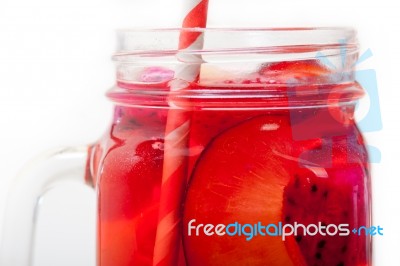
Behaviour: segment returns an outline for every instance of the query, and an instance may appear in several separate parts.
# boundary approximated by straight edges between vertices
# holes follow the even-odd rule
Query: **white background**
[[[181,16],[179,7],[182,0],[70,0],[66,1],[44,0],[0,0],[0,215],[0,229],[8,189],[19,169],[28,161],[43,150],[60,146],[85,144],[95,141],[102,133],[111,119],[111,105],[103,95],[106,90],[113,84],[114,72],[110,58],[115,46],[114,29],[134,27],[178,27]],[[400,240],[400,206],[399,142],[400,128],[399,110],[400,90],[399,73],[400,49],[398,40],[400,21],[400,2],[391,1],[357,1],[283,0],[277,1],[255,0],[238,1],[222,0],[211,0],[209,11],[209,25],[216,27],[239,26],[243,27],[304,26],[351,26],[358,29],[362,52],[369,47],[375,56],[358,66],[362,69],[372,68],[377,71],[383,123],[383,130],[367,134],[367,141],[382,151],[382,163],[373,165],[374,191],[374,223],[384,227],[384,236],[375,238],[375,265],[382,266],[400,265],[398,244]],[[40,211],[38,244],[36,249],[35,266],[94,265],[94,194],[89,189],[71,185],[66,188],[53,190],[45,198]]]

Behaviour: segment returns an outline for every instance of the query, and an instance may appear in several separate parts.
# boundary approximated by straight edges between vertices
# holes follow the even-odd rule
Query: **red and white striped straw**
[[[174,109],[174,104],[170,101],[171,108],[168,113],[165,136],[164,147],[164,161],[160,200],[159,217],[155,242],[153,260],[153,265],[156,266],[169,265],[167,266],[177,265],[181,238],[181,231],[180,227],[181,217],[181,208],[183,196],[187,180],[187,157],[188,141],[190,126],[190,112],[182,110]],[[202,60],[200,56],[194,57],[191,55],[185,54],[185,50],[195,50],[202,49],[203,45],[203,31],[181,30],[179,42],[179,50],[182,52],[177,55],[181,61],[190,61],[195,63],[188,64],[182,63],[182,67],[178,67],[175,71],[175,81],[181,81],[192,82],[197,80],[199,76]],[[208,0],[185,0],[184,13],[185,15],[182,28],[205,28],[207,19]],[[171,83],[170,91],[178,91],[186,88],[182,82]]]

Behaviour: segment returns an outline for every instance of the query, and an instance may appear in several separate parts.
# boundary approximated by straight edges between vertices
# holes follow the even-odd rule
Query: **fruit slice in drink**
[[[189,221],[196,219],[196,224],[228,224],[236,222],[244,224],[255,224],[259,222],[266,224],[280,222],[282,215],[282,207],[285,187],[289,181],[290,175],[280,155],[291,154],[292,147],[290,143],[291,135],[289,121],[287,116],[270,116],[257,117],[229,129],[217,137],[209,144],[196,165],[189,186],[185,203],[183,224],[184,228],[184,244],[188,265],[305,265],[296,245],[291,245],[290,251],[280,237],[268,236],[256,236],[248,242],[244,236],[220,236],[216,235],[208,236],[204,234],[188,236],[187,226]],[[288,241],[293,244],[293,240],[289,236]]]
[[[369,211],[368,178],[364,160],[366,156],[365,149],[360,149],[361,145],[343,136],[335,138],[329,142],[325,139],[321,148],[328,152],[306,156],[309,162],[320,160],[330,162],[331,166],[323,168],[318,168],[325,173],[320,176],[314,171],[307,169],[298,169],[292,176],[291,180],[285,189],[282,219],[287,223],[291,224],[295,222],[307,225],[321,223],[326,228],[322,234],[302,236],[295,238],[307,265],[368,265],[369,258],[367,256],[369,248],[367,236],[354,234],[352,230],[361,226],[370,227],[367,215]],[[335,228],[342,224],[348,229],[347,234],[339,235],[340,232]],[[358,136],[358,131],[353,133]]]
[[[158,220],[160,191],[163,160],[163,128],[162,124],[153,119],[148,118],[147,122],[152,126],[146,127],[145,115],[152,114],[151,110],[135,110],[135,108],[121,108],[120,113],[110,131],[110,136],[106,146],[107,153],[104,157],[100,170],[99,189],[99,219],[98,223],[99,233],[98,240],[99,246],[98,261],[99,265],[109,266],[120,265],[152,265],[155,236]]]

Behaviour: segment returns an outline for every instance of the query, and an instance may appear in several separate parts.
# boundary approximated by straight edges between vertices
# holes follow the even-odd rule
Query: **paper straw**
[[[190,112],[183,110],[174,109],[174,103],[168,102],[171,108],[168,113],[165,136],[164,147],[164,159],[159,212],[159,218],[154,249],[153,262],[153,266],[170,265],[177,265],[178,261],[179,249],[181,245],[181,231],[180,227],[181,217],[181,206],[184,192],[187,180],[187,159],[188,141],[190,125]],[[195,63],[187,64],[182,63],[175,71],[175,82],[171,83],[171,91],[178,91],[186,88],[181,84],[187,84],[197,80],[199,75],[202,61],[200,56],[194,56],[189,54],[185,54],[185,50],[195,50],[202,49],[203,45],[203,35],[202,31],[185,30],[183,29],[180,34],[179,45],[180,52],[177,56],[180,61],[190,61]],[[184,8],[185,17],[183,23],[182,28],[206,28],[208,0],[186,0]]]

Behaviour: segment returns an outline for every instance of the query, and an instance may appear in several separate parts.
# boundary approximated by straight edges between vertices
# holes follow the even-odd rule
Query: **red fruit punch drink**
[[[362,88],[355,82],[352,67],[357,58],[354,31],[347,29],[291,29],[267,30],[205,30],[205,51],[197,51],[204,60],[198,80],[191,82],[180,81],[184,88],[176,92],[171,91],[170,86],[174,82],[176,59],[172,52],[163,47],[148,52],[136,51],[132,42],[152,41],[152,35],[169,34],[176,37],[177,31],[145,32],[122,32],[123,37],[130,42],[116,57],[118,84],[107,94],[116,103],[112,125],[101,140],[92,147],[90,167],[87,178],[98,188],[98,233],[97,264],[104,266],[151,265],[177,265],[314,265],[352,266],[371,265],[371,237],[367,232],[371,225],[371,202],[368,158],[363,139],[354,120],[355,101],[362,96]],[[167,233],[175,234],[178,242],[165,244],[162,248],[167,259],[155,260],[154,251],[159,231],[164,230],[160,221],[160,212],[163,171],[168,171],[164,157],[167,152],[173,153],[183,166],[184,184],[169,192],[171,200],[178,201],[180,208],[176,211],[180,218],[177,229]],[[189,118],[187,134],[181,136],[186,146],[169,150],[165,149],[165,129],[170,109],[180,110]],[[345,64],[340,61],[339,48],[347,51]],[[331,65],[326,64],[317,54],[325,54]],[[228,46],[227,37],[235,41],[235,47]],[[348,41],[339,45],[338,40],[344,38]]]

